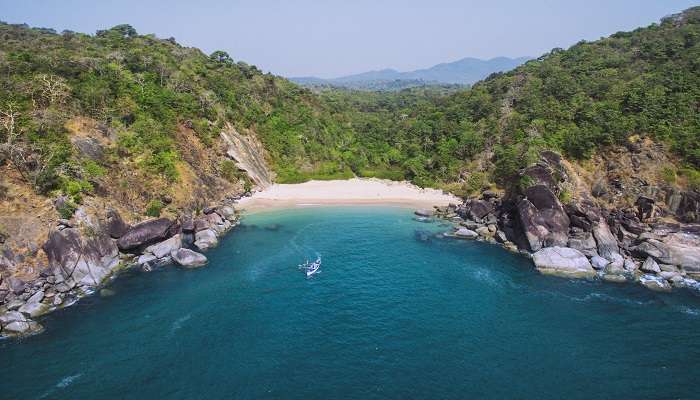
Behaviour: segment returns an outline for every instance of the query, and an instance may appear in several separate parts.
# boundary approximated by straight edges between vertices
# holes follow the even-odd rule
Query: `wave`
[[[173,322],[170,333],[173,334],[180,329],[181,329],[184,323],[191,319],[192,315],[191,314],[187,314]]]
[[[64,389],[72,384],[78,379],[83,376],[83,373],[79,373],[77,374],[64,377],[59,381],[58,381],[54,387],[42,394],[39,398],[40,399],[46,398],[58,389]]]

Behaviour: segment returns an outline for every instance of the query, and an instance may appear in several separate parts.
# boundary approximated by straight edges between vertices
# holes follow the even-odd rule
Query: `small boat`
[[[321,265],[321,257],[319,256],[313,263],[309,263],[308,261],[301,265],[302,269],[305,269],[306,275],[308,277],[318,272],[319,269]]]

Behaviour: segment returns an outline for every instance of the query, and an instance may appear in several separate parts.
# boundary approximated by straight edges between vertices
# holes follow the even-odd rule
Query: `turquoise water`
[[[51,315],[44,321],[46,333],[22,341],[0,341],[0,399],[231,399],[633,399],[700,398],[696,385],[700,368],[700,299],[692,293],[657,294],[633,285],[620,285],[545,277],[534,272],[529,260],[487,244],[444,239],[432,235],[448,227],[412,221],[411,210],[392,208],[323,208],[264,213],[246,217],[242,226],[226,237],[218,248],[208,253],[211,265],[193,272],[170,267],[150,273],[132,272],[114,282],[115,297],[89,297],[73,307]],[[307,279],[296,265],[319,254],[324,258],[320,274]]]

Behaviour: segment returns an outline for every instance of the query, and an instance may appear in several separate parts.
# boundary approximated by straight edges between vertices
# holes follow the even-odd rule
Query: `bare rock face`
[[[149,245],[163,240],[169,237],[172,233],[170,229],[173,224],[169,219],[163,218],[159,218],[143,222],[135,225],[119,238],[117,244],[120,250],[126,251]]]
[[[542,273],[570,277],[594,277],[596,273],[591,264],[586,256],[577,250],[571,248],[561,247],[548,247],[538,251],[533,254],[533,261],[537,269]]]
[[[526,197],[518,203],[517,208],[521,226],[531,251],[538,251],[544,247],[559,246],[563,247],[567,245],[570,221],[561,204],[558,199],[551,190],[544,185],[534,185],[525,190]]]
[[[678,216],[681,221],[692,223],[693,222],[700,222],[700,194],[692,192],[683,192],[676,190],[672,190],[667,194],[666,202],[670,211]]]
[[[253,134],[247,135],[243,135],[230,125],[227,125],[225,129],[219,134],[227,145],[227,155],[236,161],[238,168],[245,171],[254,183],[261,188],[266,188],[272,184],[273,177],[269,167],[265,159],[265,152],[264,148],[260,142]]]
[[[88,236],[81,235],[79,229],[69,228],[58,231],[54,231],[50,233],[47,241],[43,247],[49,261],[49,265],[54,271],[54,275],[61,277],[65,281],[70,281],[80,285],[97,286],[119,265],[119,251],[114,241],[105,233],[96,232]]]

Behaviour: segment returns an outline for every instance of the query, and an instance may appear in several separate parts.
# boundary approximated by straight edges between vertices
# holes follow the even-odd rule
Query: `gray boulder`
[[[88,286],[98,286],[119,265],[119,251],[113,240],[107,234],[96,232],[89,236],[82,236],[76,228],[69,228],[58,231],[54,231],[50,233],[47,241],[43,247],[49,261],[49,265],[60,282],[66,281]]]
[[[592,228],[592,232],[597,244],[598,255],[606,259],[611,262],[619,262],[621,265],[624,261],[620,253],[616,238],[612,234],[608,225],[603,218],[601,220],[594,224]]]
[[[606,259],[596,255],[591,258],[591,264],[594,269],[599,270],[603,270],[610,262]]]
[[[11,292],[18,295],[24,292],[25,288],[27,287],[26,283],[22,280],[13,276],[11,276],[6,279],[8,286]]]
[[[235,211],[232,207],[226,206],[224,206],[217,209],[217,213],[222,217],[230,221],[234,221],[236,218]]]
[[[18,311],[29,316],[30,317],[35,318],[45,314],[49,312],[49,306],[45,304],[38,302],[28,302],[20,307]]]
[[[163,218],[159,218],[143,222],[133,226],[124,235],[120,237],[117,243],[120,250],[129,251],[155,243],[164,240],[170,236],[170,229],[173,224],[169,219]]]
[[[431,217],[433,216],[433,212],[432,210],[424,209],[417,209],[419,210],[415,210],[414,213],[416,216],[423,217]]]
[[[171,252],[171,256],[174,262],[181,266],[189,268],[195,268],[203,266],[207,264],[207,258],[202,254],[189,249],[181,248]]]
[[[466,239],[475,239],[480,235],[474,231],[464,227],[458,229],[454,232],[454,236],[459,238]]]
[[[218,245],[218,240],[216,232],[210,229],[206,229],[201,231],[196,232],[194,245],[200,250],[206,250],[215,246]]]
[[[573,277],[578,278],[595,276],[595,271],[586,257],[580,251],[570,248],[555,246],[557,247],[548,247],[540,250],[533,254],[533,261],[537,269],[544,274],[549,274],[567,277]]]
[[[24,336],[40,332],[44,329],[40,324],[26,317],[22,313],[15,311],[11,311],[0,315],[0,329],[2,336]]]
[[[182,247],[181,239],[179,234],[156,244],[150,246],[145,249],[145,253],[150,253],[154,255],[157,259],[163,258],[167,256],[173,251],[178,249]]]
[[[647,258],[641,266],[640,269],[641,271],[649,273],[660,273],[661,271],[660,267],[656,261],[651,257],[647,257]]]

